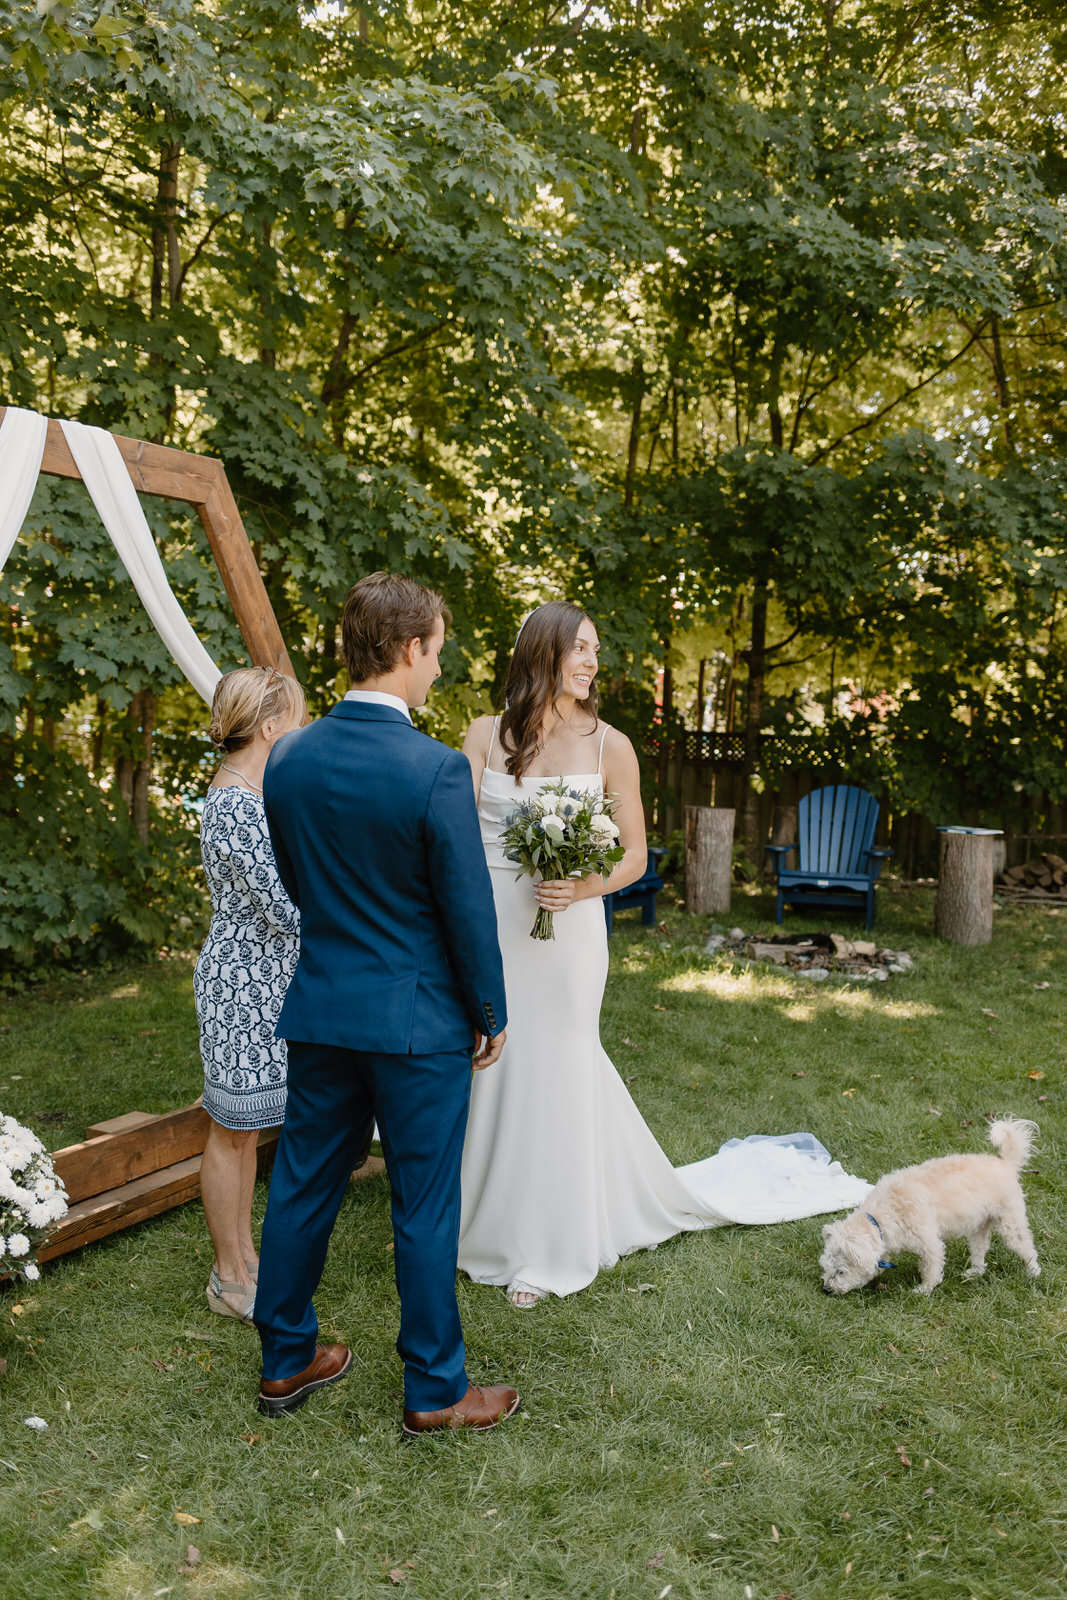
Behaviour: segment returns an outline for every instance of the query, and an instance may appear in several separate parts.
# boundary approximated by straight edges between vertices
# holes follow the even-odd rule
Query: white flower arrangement
[[[586,877],[596,872],[605,876],[625,856],[613,814],[616,802],[610,797],[602,797],[558,782],[544,785],[534,798],[520,803],[507,818],[501,835],[505,858],[517,865],[517,878],[526,875],[547,880]],[[553,913],[540,907],[530,936],[544,940],[554,938]]]
[[[68,1210],[65,1186],[56,1176],[49,1156],[39,1138],[9,1116],[0,1117],[0,1275],[14,1273],[34,1282],[41,1276],[33,1254],[35,1248]]]

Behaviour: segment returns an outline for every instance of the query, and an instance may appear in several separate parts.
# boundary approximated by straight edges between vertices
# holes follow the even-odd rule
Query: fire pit
[[[766,938],[746,935],[736,927],[727,935],[711,935],[705,946],[706,952],[752,963],[769,963],[787,968],[791,973],[817,981],[825,980],[833,973],[852,979],[886,982],[891,974],[911,971],[915,964],[909,953],[879,947],[873,941],[850,940],[840,935],[822,932],[800,935],[782,935]]]

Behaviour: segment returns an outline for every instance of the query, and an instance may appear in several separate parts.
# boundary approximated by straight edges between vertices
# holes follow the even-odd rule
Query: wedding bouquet
[[[49,1156],[37,1136],[7,1115],[0,1119],[0,1275],[16,1272],[31,1282],[39,1277],[39,1269],[33,1257],[33,1249],[68,1210],[64,1184],[56,1176]]]
[[[517,878],[526,875],[552,881],[574,878],[581,879],[595,873],[606,873],[624,857],[612,801],[559,782],[547,784],[531,799],[520,803],[510,815],[501,834],[505,858],[518,865]],[[530,937],[543,940],[554,939],[553,913],[539,907]]]

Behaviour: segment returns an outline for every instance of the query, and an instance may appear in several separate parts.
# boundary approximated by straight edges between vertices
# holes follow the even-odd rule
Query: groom
[[[505,995],[491,886],[480,837],[468,763],[460,754],[413,729],[409,708],[422,706],[437,676],[448,611],[439,595],[406,577],[377,572],[356,583],[346,598],[342,620],[342,652],[353,688],[327,716],[285,737],[273,750],[264,781],[264,800],[279,876],[301,914],[301,955],[276,1028],[288,1042],[288,1096],[263,1229],[254,1316],[264,1351],[258,1409],[271,1416],[295,1410],[316,1390],[345,1376],[353,1356],[344,1344],[318,1344],[313,1298],[345,1187],[377,1123],[390,1181],[400,1328],[397,1348],[404,1363],[404,1433],[463,1427],[486,1429],[516,1412],[520,1397],[507,1386],[479,1388],[468,1381],[455,1287],[460,1207],[460,1166],[473,1068],[480,1071],[496,1062],[505,1039]]]

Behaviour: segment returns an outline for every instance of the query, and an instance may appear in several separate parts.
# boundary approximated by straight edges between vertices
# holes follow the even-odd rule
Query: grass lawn
[[[918,1276],[910,1257],[877,1286],[834,1301],[819,1290],[820,1220],[683,1237],[624,1261],[582,1294],[519,1314],[498,1290],[460,1284],[472,1376],[514,1382],[525,1396],[521,1417],[495,1435],[401,1442],[388,1198],[384,1179],[353,1186],[342,1210],[318,1303],[322,1327],[354,1344],[353,1374],[291,1418],[268,1422],[253,1409],[259,1354],[255,1333],[209,1313],[203,1295],[211,1255],[199,1207],[189,1206],[45,1267],[40,1284],[1,1294],[0,1591],[3,1600],[356,1597],[648,1600],[929,1597],[1050,1600],[1067,1594],[1062,1273],[1066,916],[1022,908],[998,910],[993,945],[970,951],[935,942],[929,892],[881,888],[879,937],[914,954],[918,970],[883,984],[813,983],[703,955],[708,923],[663,906],[668,932],[643,933],[633,916],[618,920],[603,1032],[606,1045],[660,1141],[677,1164],[704,1155],[735,1134],[811,1129],[850,1170],[866,1177],[940,1153],[986,1148],[984,1113],[1031,1115],[1042,1125],[1035,1167],[1025,1181],[1043,1275],[1037,1282],[995,1241],[985,1279],[964,1284],[965,1246],[950,1245],[947,1282],[928,1299],[909,1293]],[[129,1109],[168,1110],[200,1091],[190,956],[45,987],[4,1007],[0,1108],[33,1125],[54,1148],[80,1138],[88,1122]],[[740,893],[725,924],[771,930],[771,897]],[[202,1557],[191,1574],[178,1571],[190,1543]],[[32,1413],[49,1421],[44,1434],[22,1426]]]

